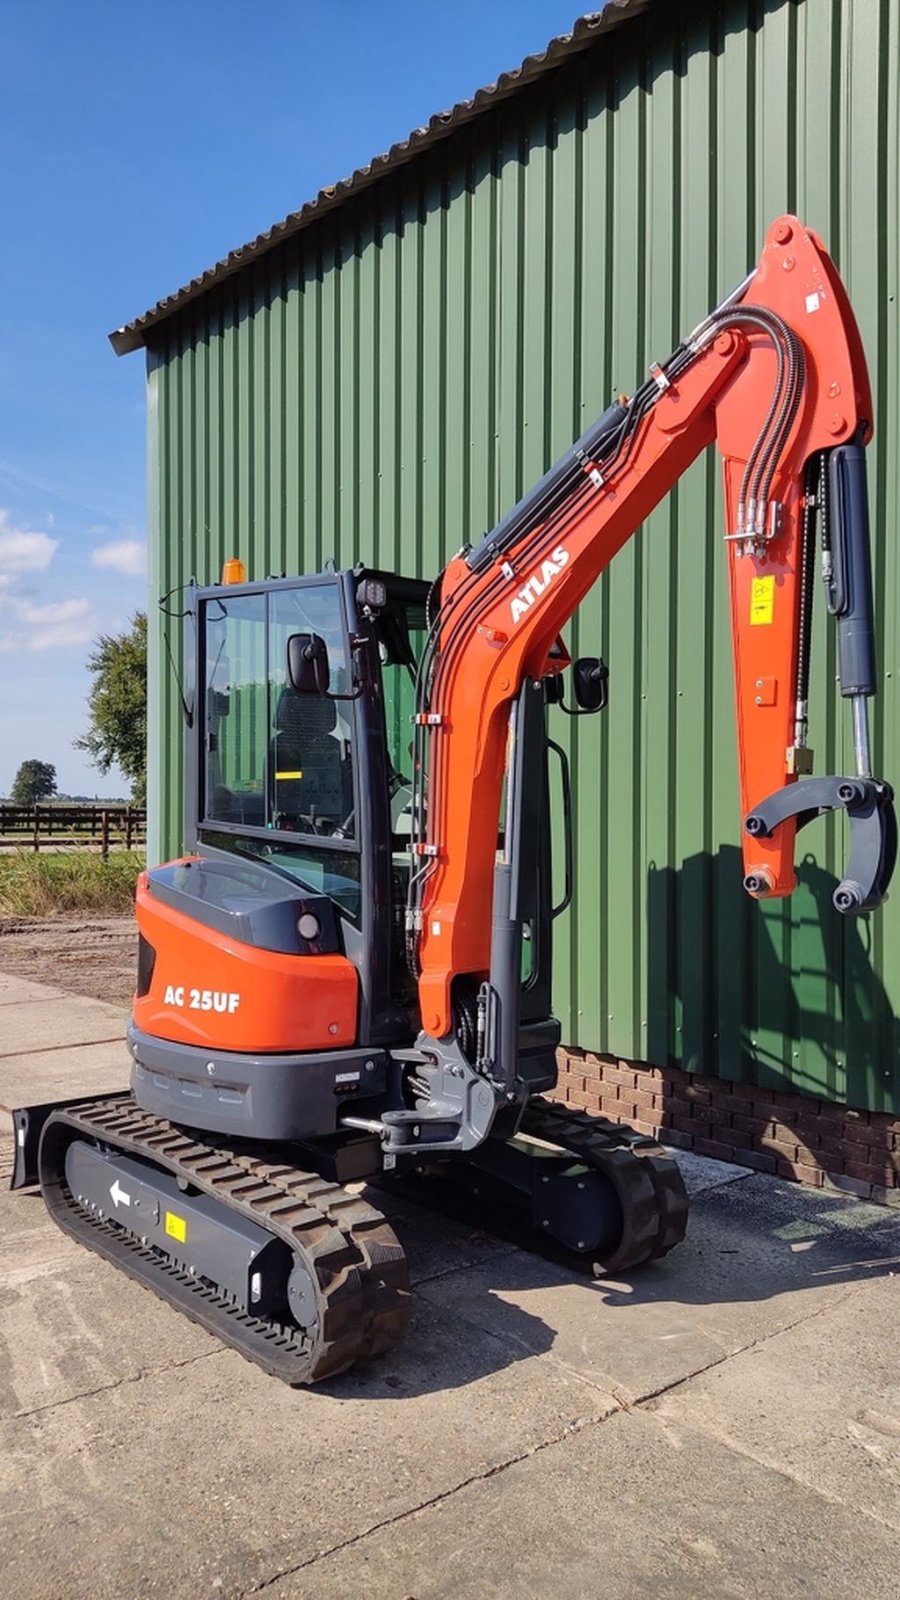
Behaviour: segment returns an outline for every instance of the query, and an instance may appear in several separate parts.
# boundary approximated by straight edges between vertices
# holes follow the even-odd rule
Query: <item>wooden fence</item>
[[[112,845],[123,845],[127,850],[146,841],[146,812],[144,808],[131,806],[64,805],[38,805],[27,807],[0,802],[0,847],[22,847],[27,840],[33,850],[38,852],[42,847],[83,846],[99,850],[105,860]]]

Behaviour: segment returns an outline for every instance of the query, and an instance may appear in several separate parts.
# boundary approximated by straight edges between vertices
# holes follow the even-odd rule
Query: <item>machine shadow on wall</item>
[[[735,846],[690,856],[679,869],[651,867],[648,878],[647,1057],[650,1063],[840,1101],[862,1110],[892,1110],[900,1078],[900,1022],[871,958],[875,916],[840,917],[831,902],[838,880],[810,854],[800,855],[797,866],[798,888],[786,903],[755,904],[744,895],[741,851]]]

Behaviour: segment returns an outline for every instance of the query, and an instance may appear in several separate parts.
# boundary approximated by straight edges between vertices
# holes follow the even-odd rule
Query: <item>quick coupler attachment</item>
[[[760,803],[745,819],[745,830],[754,839],[767,839],[788,818],[796,818],[798,830],[817,817],[844,810],[850,824],[850,852],[847,868],[832,897],[836,909],[843,914],[866,912],[877,908],[886,897],[896,861],[898,837],[893,790],[886,782],[872,778],[827,776],[796,781],[782,788]],[[752,872],[744,879],[744,888],[757,896],[765,886]]]

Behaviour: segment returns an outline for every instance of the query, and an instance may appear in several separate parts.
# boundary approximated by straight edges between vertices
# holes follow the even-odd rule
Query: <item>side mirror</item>
[[[287,675],[291,688],[298,694],[328,694],[330,678],[327,647],[324,638],[313,633],[297,633],[289,637],[287,643]]]
[[[577,659],[573,665],[573,686],[575,699],[578,705],[583,711],[592,712],[604,709],[608,702],[608,685],[609,673],[607,665],[601,658],[586,657]]]

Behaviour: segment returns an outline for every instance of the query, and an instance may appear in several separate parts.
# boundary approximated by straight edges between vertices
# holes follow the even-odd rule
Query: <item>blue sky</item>
[[[30,756],[55,763],[63,792],[108,795],[126,792],[119,774],[102,777],[71,744],[86,726],[87,656],[99,632],[120,632],[144,602],[145,484],[144,356],[114,357],[106,334],[445,108],[469,95],[570,27],[579,10],[573,0],[455,0],[453,5],[411,0],[50,0],[4,0],[0,12],[0,780],[0,794],[7,793],[19,763]]]

